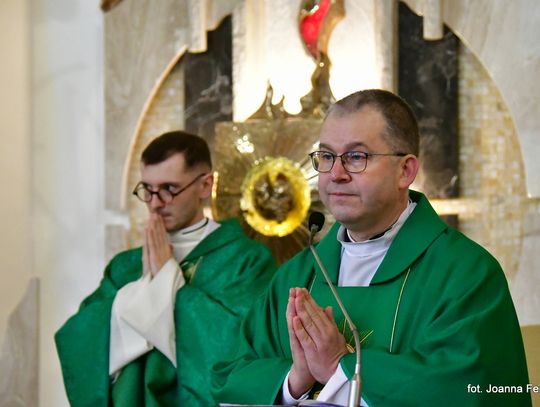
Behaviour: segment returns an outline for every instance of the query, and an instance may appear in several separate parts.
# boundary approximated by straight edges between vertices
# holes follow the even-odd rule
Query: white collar
[[[170,241],[173,247],[173,255],[177,262],[181,262],[201,241],[221,226],[220,224],[208,218],[204,218],[204,219],[191,226],[169,234]]]
[[[381,236],[374,239],[357,242],[352,239],[348,230],[341,225],[338,231],[337,238],[340,243],[341,243],[343,250],[352,256],[358,256],[363,257],[370,256],[376,253],[387,251],[395,237],[416,206],[416,202],[409,202],[407,206],[393,225]]]
[[[169,233],[170,240],[173,244],[177,243],[181,243],[193,241],[200,241],[205,234],[206,228],[209,222],[209,218],[203,218],[202,220],[192,225],[174,232]]]

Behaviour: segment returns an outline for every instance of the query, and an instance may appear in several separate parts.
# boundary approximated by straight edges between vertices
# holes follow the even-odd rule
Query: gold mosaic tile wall
[[[462,46],[459,61],[459,92],[460,200],[469,203],[462,206],[460,216],[460,228],[465,234],[485,247],[499,260],[509,280],[517,273],[520,259],[523,231],[523,223],[527,210],[527,203],[522,154],[512,119],[496,86],[475,56]]]

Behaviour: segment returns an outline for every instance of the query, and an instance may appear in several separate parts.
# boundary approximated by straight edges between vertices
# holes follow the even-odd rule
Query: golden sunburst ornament
[[[321,119],[282,118],[273,120],[252,119],[245,122],[225,122],[217,124],[214,152],[216,174],[212,198],[212,211],[214,219],[219,220],[233,217],[238,219],[249,236],[266,244],[272,251],[276,259],[280,263],[290,258],[305,246],[309,236],[306,221],[309,210],[325,211],[317,192],[317,174],[313,169],[308,155],[317,143]]]
[[[311,203],[310,188],[304,173],[298,164],[285,157],[267,157],[256,162],[246,175],[241,186],[242,195],[240,206],[244,217],[248,224],[258,232],[266,236],[275,236],[282,237],[290,234],[302,223],[305,218]]]

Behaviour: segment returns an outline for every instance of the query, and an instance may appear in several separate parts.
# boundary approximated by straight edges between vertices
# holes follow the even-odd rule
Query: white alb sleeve
[[[309,391],[300,396],[300,398],[296,399],[290,394],[290,392],[288,384],[288,380],[290,373],[290,371],[289,371],[283,382],[281,395],[282,399],[280,402],[281,404],[290,405],[294,405],[298,404],[299,401],[305,400],[307,399],[309,395]]]
[[[111,322],[110,353],[109,360],[109,374],[112,375],[124,366],[155,347],[169,359],[174,366],[176,366],[176,357],[174,311],[176,293],[186,282],[176,260],[170,258],[153,279],[147,275],[134,282],[127,284],[119,290],[113,303]]]
[[[343,405],[347,404],[349,393],[349,381],[340,364],[339,364],[336,370],[319,394],[317,400],[325,402]],[[367,403],[362,398],[360,405],[362,407],[369,407]]]

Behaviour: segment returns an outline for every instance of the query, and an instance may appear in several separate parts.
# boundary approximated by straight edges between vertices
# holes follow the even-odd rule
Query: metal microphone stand
[[[357,328],[351,319],[334,286],[329,277],[327,272],[318,255],[313,245],[313,236],[320,230],[316,225],[312,225],[310,231],[309,247],[325,279],[329,286],[334,297],[337,302],[339,307],[342,312],[349,327],[352,332],[355,344],[356,356],[356,360],[354,373],[350,383],[349,393],[347,407],[358,407],[360,402],[361,396],[360,358],[360,342]]]

